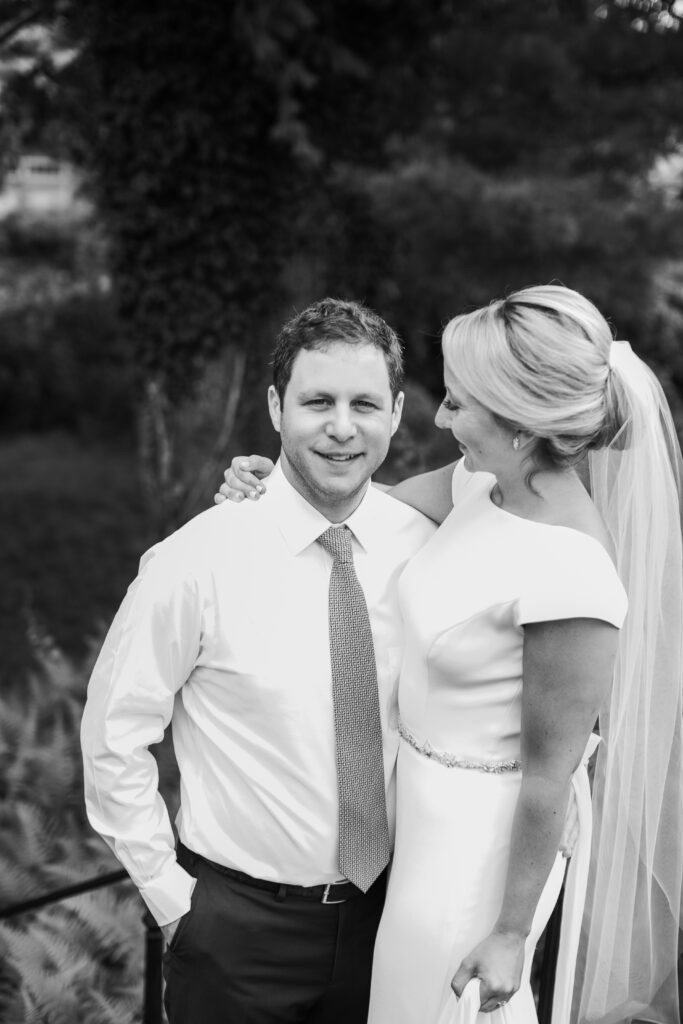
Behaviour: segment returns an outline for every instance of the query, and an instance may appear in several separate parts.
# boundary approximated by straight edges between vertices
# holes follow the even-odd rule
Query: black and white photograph
[[[0,0],[0,1024],[683,1024],[683,0]]]

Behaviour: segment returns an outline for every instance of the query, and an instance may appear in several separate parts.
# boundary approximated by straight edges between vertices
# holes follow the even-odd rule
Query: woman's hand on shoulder
[[[480,978],[481,1012],[491,1012],[507,1002],[520,987],[525,951],[525,937],[515,932],[498,932],[494,930],[463,960],[452,980],[451,985],[456,996],[460,997],[467,983],[474,977]]]
[[[245,497],[251,500],[257,500],[267,489],[263,482],[272,472],[275,464],[267,457],[256,455],[250,456],[237,456],[233,458],[230,466],[224,473],[224,482],[214,496],[214,503],[219,504],[226,500],[237,502],[243,501]]]

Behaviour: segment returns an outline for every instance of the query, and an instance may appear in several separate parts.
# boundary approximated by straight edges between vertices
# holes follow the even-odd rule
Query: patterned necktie
[[[329,628],[339,801],[339,867],[344,876],[365,892],[387,864],[390,856],[382,746],[382,736],[374,648],[366,601],[354,568],[351,531],[345,526],[328,528],[317,540],[333,557],[329,591]]]

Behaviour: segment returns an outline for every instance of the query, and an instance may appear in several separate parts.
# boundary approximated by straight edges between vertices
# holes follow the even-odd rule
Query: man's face
[[[361,500],[367,481],[385,459],[391,438],[399,425],[403,402],[403,393],[392,403],[387,365],[382,351],[373,344],[332,342],[323,349],[301,350],[295,359],[283,403],[272,385],[268,394],[271,419],[281,438],[283,471],[291,484],[315,507],[333,523],[348,517]]]

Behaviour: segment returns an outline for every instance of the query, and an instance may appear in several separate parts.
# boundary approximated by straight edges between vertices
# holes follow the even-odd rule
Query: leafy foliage
[[[114,862],[99,840],[94,838],[84,817],[78,730],[90,657],[78,669],[43,637],[40,675],[32,676],[25,690],[0,699],[0,756],[2,787],[0,794],[0,906],[7,906],[113,869]],[[141,902],[130,882],[96,891],[0,922],[0,1020],[21,1024],[99,1024],[131,1024],[138,1019],[142,1002],[141,951],[144,940]]]
[[[377,276],[377,304],[389,309],[389,317],[410,335],[412,356],[419,359],[418,376],[440,388],[439,366],[430,343],[416,337],[413,324],[442,322],[461,310],[485,304],[495,296],[532,283],[557,280],[588,295],[615,324],[620,337],[629,337],[644,356],[658,359],[657,339],[652,335],[653,282],[664,257],[675,258],[681,244],[683,217],[661,201],[657,194],[641,188],[616,196],[595,189],[594,180],[519,175],[494,178],[465,164],[445,162],[437,166],[420,163],[403,169],[401,173],[379,176],[365,184],[390,248],[383,276]],[[422,284],[417,292],[410,286],[420,272]]]
[[[0,333],[2,352],[0,363],[0,428],[5,434],[61,429],[90,436],[132,436],[134,411],[131,351],[116,324],[106,260],[106,245],[100,225],[91,216],[40,216],[18,211],[0,222]]]
[[[632,215],[634,181],[641,181],[656,156],[679,145],[683,120],[683,39],[674,3],[663,0],[468,0],[460,5],[381,0],[246,2],[94,3],[86,6],[66,0],[36,0],[33,12],[52,45],[22,42],[32,54],[31,75],[9,74],[10,84],[29,77],[43,104],[30,122],[47,134],[56,123],[90,168],[91,181],[111,244],[111,266],[122,324],[142,388],[141,458],[156,457],[156,471],[146,473],[161,502],[174,489],[160,464],[176,467],[175,413],[209,361],[232,345],[249,357],[241,403],[241,418],[253,413],[252,389],[262,381],[273,313],[326,291],[371,296],[387,314],[398,304],[384,301],[382,265],[396,243],[401,264],[415,231],[428,257],[404,276],[399,265],[384,290],[403,296],[400,324],[410,346],[417,330],[438,331],[444,304],[429,302],[426,322],[421,295],[436,277],[439,290],[450,291],[447,315],[473,295],[489,297],[518,273],[519,254],[526,281],[591,277],[591,271],[572,273],[570,263],[605,264],[623,241],[617,217],[619,203],[627,209],[630,237],[649,247],[647,218],[641,217],[642,238]],[[446,175],[461,181],[461,199],[488,204],[461,224],[438,217]],[[400,209],[378,211],[376,189],[369,206],[357,184],[368,171],[383,176]],[[581,245],[566,234],[601,224],[604,238]],[[306,288],[291,293],[291,263],[308,265]],[[454,279],[446,272],[466,247],[476,255],[467,279],[466,259]],[[10,32],[18,14],[11,0],[0,11]],[[149,424],[162,413],[163,429],[152,437]],[[416,345],[416,373],[422,374],[425,356]],[[476,175],[488,176],[486,189],[476,185]],[[21,107],[8,93],[7,111]],[[637,294],[625,279],[623,293]]]
[[[424,133],[436,151],[448,153],[489,171],[518,169],[576,175],[600,172],[618,183],[648,169],[654,155],[680,143],[683,99],[682,43],[674,3],[655,3],[644,0],[611,0],[607,2],[536,0],[472,0],[454,6],[448,28],[435,41],[434,106]]]

